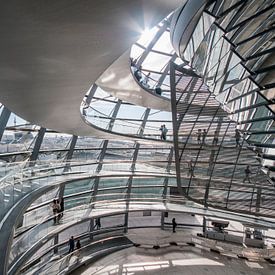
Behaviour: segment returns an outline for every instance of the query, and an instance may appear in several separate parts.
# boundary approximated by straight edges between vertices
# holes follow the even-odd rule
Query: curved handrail
[[[141,70],[137,68],[135,63],[134,62],[130,62],[130,69],[132,76],[137,83],[139,85],[146,91],[152,95],[156,97],[159,97],[166,100],[170,100],[170,97],[168,96],[164,96],[164,92],[166,95],[167,91],[164,91],[161,95],[156,93],[155,88],[157,87],[158,83],[157,81],[145,74],[144,70],[141,69]],[[144,84],[144,79],[149,79],[155,83],[153,86],[146,86],[149,84],[147,83],[146,82],[147,85]],[[134,73],[135,70],[138,70],[141,74],[142,75],[140,80],[137,79]],[[170,86],[166,84],[162,84],[167,87],[169,91],[169,96],[170,94]],[[148,73],[150,73],[149,71]],[[143,75],[143,79],[142,77]],[[148,82],[148,80],[146,81]]]
[[[69,165],[71,167],[82,167],[90,165],[96,165],[100,162],[91,160],[89,161],[67,161],[61,162],[57,160],[52,160],[48,161],[36,161],[34,166],[31,165],[26,168],[25,163],[19,163],[19,168],[15,166],[15,173],[7,175],[0,179],[0,187],[1,189],[1,184],[6,183],[5,181],[14,179],[13,184],[21,183],[23,179],[24,180],[29,180],[38,177],[32,174],[31,172],[35,173],[52,171],[54,169],[61,169]],[[111,165],[115,163],[132,163],[132,160],[107,160],[101,163]],[[163,162],[165,161],[153,160],[142,160],[137,162],[137,164],[147,164],[154,163]],[[11,181],[6,184],[10,185]],[[150,168],[153,168],[152,164]],[[109,167],[109,169],[111,168],[113,167]],[[21,171],[20,169],[21,164]],[[63,173],[66,174],[66,172]],[[115,170],[118,171],[120,170]]]
[[[76,252],[80,254],[83,254],[85,250],[86,250],[95,245],[101,245],[101,247],[104,242],[118,238],[124,237],[122,234],[121,236],[111,237],[107,237],[109,238],[99,240],[85,246],[67,255],[53,264],[41,273],[42,274],[50,274],[57,271],[56,269],[58,269],[58,273],[56,274],[66,274],[67,272],[71,272],[75,269],[77,268],[77,264],[79,264],[79,262],[74,263],[70,267],[69,263],[71,258]],[[124,248],[128,248],[134,245],[129,243],[130,244],[120,244],[115,247],[106,248],[102,249],[99,251],[94,252],[87,257],[83,262],[87,262],[91,261],[92,258],[95,258],[102,254],[105,255]]]
[[[207,216],[213,216],[217,218],[224,218],[241,222],[260,224],[267,226],[271,228],[275,228],[275,222],[270,220],[259,218],[255,219],[255,217],[247,215],[247,216],[230,213],[226,211],[218,211],[211,209],[206,209],[199,205],[185,206],[184,202],[182,197],[179,197],[181,204],[176,200],[171,201],[168,197],[165,203],[163,203],[163,198],[156,198],[154,194],[149,194],[148,198],[131,197],[131,207],[126,211],[128,212],[146,210],[163,211],[163,205],[165,205],[167,211],[172,211],[190,213]],[[126,209],[125,207],[126,205],[127,199],[113,199],[106,201],[100,201],[94,203],[95,207],[92,215],[86,216],[82,218],[84,219],[79,219],[79,216],[76,217],[70,216],[70,222],[65,225],[67,226],[60,225],[60,229],[57,231],[58,227],[55,227],[54,233],[60,232],[65,230],[69,227],[75,225],[75,223],[83,222],[90,219],[91,217],[96,218],[98,215],[96,211],[97,207],[100,207],[100,216],[111,216],[117,214],[125,213]],[[45,240],[54,236],[50,233],[48,233],[48,236],[43,236],[35,245],[30,248],[31,250],[25,252],[22,256],[23,258],[31,254],[45,243]],[[114,197],[115,194],[110,194],[109,195]],[[117,196],[121,197],[121,194],[117,194]],[[17,262],[23,261],[18,259]],[[76,219],[72,222],[72,218]],[[159,203],[159,209],[157,206]]]

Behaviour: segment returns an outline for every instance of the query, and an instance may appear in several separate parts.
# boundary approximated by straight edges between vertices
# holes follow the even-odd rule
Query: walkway
[[[162,231],[158,229],[144,229],[140,230],[132,230],[128,235],[129,239],[135,242],[138,242],[144,246],[129,248],[109,255],[97,261],[88,267],[83,267],[72,273],[74,275],[80,274],[85,275],[89,275],[94,274],[98,275],[105,274],[154,274],[162,275],[171,274],[189,274],[187,275],[201,274],[218,275],[223,274],[238,275],[242,274],[261,275],[269,275],[274,274],[274,266],[264,263],[254,263],[239,259],[224,257],[213,252],[209,252],[199,249],[184,245],[180,246],[173,246],[157,249],[149,248],[149,244],[155,244],[161,241],[168,243],[173,242],[182,243],[190,237],[190,233],[187,230],[179,231],[173,234],[169,231]]]

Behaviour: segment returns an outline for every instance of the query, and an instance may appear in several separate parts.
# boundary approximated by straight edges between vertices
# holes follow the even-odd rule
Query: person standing
[[[134,75],[138,82],[140,82],[142,78],[141,69],[141,65],[139,68],[135,67]]]
[[[202,144],[205,145],[205,139],[207,134],[206,129],[203,129],[202,136]]]
[[[163,125],[161,125],[161,127],[159,129],[161,133],[160,134],[160,139],[163,140]]]
[[[162,132],[163,140],[166,140],[167,136],[168,129],[166,127],[164,123],[163,125]]]
[[[198,129],[197,136],[197,143],[200,144],[201,144],[201,129]]]
[[[98,231],[101,227],[101,221],[99,217],[97,218],[96,219],[95,226]]]
[[[82,247],[81,246],[80,240],[77,240],[76,247],[77,251],[78,250]]]
[[[74,238],[72,235],[71,238],[70,238],[68,243],[69,247],[69,253],[73,252],[74,251],[75,243]]]
[[[80,253],[81,245],[80,240],[77,240],[76,246],[76,250],[74,254],[77,258],[77,261],[79,261]]]
[[[195,177],[194,173],[194,169],[193,162],[191,159],[189,162],[188,160],[188,177],[191,176],[191,177]]]
[[[240,147],[241,146],[240,143],[240,136],[241,138],[240,133],[238,129],[235,129],[235,135],[236,143],[236,147]]]
[[[162,90],[158,85],[155,89],[155,92],[156,94],[161,96],[162,92]]]
[[[166,140],[166,137],[168,130],[165,125],[164,123],[163,126],[162,124],[159,130],[161,131],[160,138],[162,140]]]
[[[148,82],[149,82],[150,75],[150,71],[144,78],[142,81],[143,86],[147,88],[149,88]]]
[[[213,143],[211,144],[216,145],[218,144],[218,131],[215,131],[213,141]]]
[[[58,223],[57,222],[57,219],[58,213],[60,210],[60,206],[58,202],[58,200],[54,199],[51,205],[53,211],[54,219],[54,224]]]
[[[60,220],[63,216],[64,208],[64,200],[62,196],[60,199],[60,209],[59,214],[60,212],[59,217]]]
[[[245,178],[243,180],[243,184],[247,179],[249,183],[251,183],[250,179],[251,169],[250,171],[250,167],[248,164],[245,170]]]
[[[175,218],[173,218],[172,221],[173,233],[177,232],[175,230],[177,226],[177,224]]]

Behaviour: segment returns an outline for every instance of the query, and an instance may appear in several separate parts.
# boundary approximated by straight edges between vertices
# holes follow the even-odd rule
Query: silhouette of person
[[[142,81],[143,86],[146,86],[144,87],[149,88],[148,82],[149,82],[150,75],[150,71],[144,78]]]
[[[197,136],[197,143],[200,144],[201,144],[201,136],[202,132],[201,134],[201,129],[198,129]]]
[[[81,245],[80,240],[77,240],[76,247],[77,250],[81,248]]]
[[[165,125],[164,123],[162,130],[163,141],[164,140],[166,140],[166,138],[168,130]]]
[[[60,206],[60,208],[58,212],[59,213],[58,217],[58,221],[59,220],[63,217],[64,205],[64,199],[62,198],[60,198],[60,202],[58,199],[58,202]]]
[[[215,131],[213,141],[213,143],[211,144],[216,145],[218,144],[218,131]]]
[[[73,252],[74,251],[75,243],[74,238],[72,235],[71,238],[70,238],[68,243],[69,247],[69,253]]]
[[[173,218],[172,221],[173,233],[177,232],[175,230],[177,226],[177,224],[175,218]]]
[[[207,134],[206,129],[203,129],[202,136],[202,144],[206,145],[205,144],[205,139]]]
[[[240,147],[241,146],[240,143],[240,137],[241,137],[240,133],[238,129],[235,129],[235,135],[236,143],[236,147]]]
[[[250,167],[248,164],[245,170],[245,178],[243,180],[243,184],[247,179],[249,183],[251,183],[250,179],[251,169],[250,171]]]
[[[99,217],[97,218],[96,219],[95,226],[97,230],[101,228],[101,221]]]
[[[194,173],[194,169],[193,162],[191,159],[189,162],[188,160],[188,177],[191,176],[191,177],[195,177]]]
[[[166,140],[166,138],[168,130],[165,125],[164,123],[163,126],[162,124],[159,130],[161,131],[161,135],[160,136],[161,140]]]
[[[156,94],[161,96],[162,92],[162,89],[160,87],[156,87],[155,90],[155,92]]]
[[[138,67],[140,68],[134,67],[135,68],[134,75],[138,82],[140,82],[142,80],[141,67],[142,66]]]
[[[77,261],[79,261],[80,252],[81,246],[80,240],[77,240],[76,247],[76,252],[73,254],[77,257]]]
[[[51,205],[53,211],[54,219],[54,224],[58,223],[57,222],[57,214],[59,213],[60,209],[60,203],[59,205],[58,200],[54,199]]]

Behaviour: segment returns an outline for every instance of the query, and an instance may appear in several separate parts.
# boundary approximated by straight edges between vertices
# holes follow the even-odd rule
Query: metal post
[[[94,220],[93,217],[90,221],[90,240],[93,240],[93,236],[94,226]]]
[[[257,189],[256,205],[256,212],[260,212],[261,202],[261,197],[262,189],[263,188],[259,187]]]
[[[128,180],[127,185],[127,189],[125,198],[126,200],[126,210],[124,224],[125,228],[124,229],[124,233],[127,233],[128,229],[128,215],[130,200],[131,196],[131,192],[132,186],[133,176],[131,175]],[[131,167],[131,172],[134,172],[136,164],[136,161],[137,159],[140,146],[139,142],[138,144],[137,142],[135,145],[135,150],[133,156],[133,161]]]
[[[59,241],[59,234],[56,234],[54,237],[54,246],[58,245]],[[55,247],[54,250],[54,254],[58,253],[58,247]]]
[[[108,126],[108,131],[112,131],[113,126],[119,110],[122,102],[123,101],[119,99],[116,104],[113,111],[111,119]]]
[[[147,108],[144,113],[143,116],[143,120],[139,130],[137,134],[138,134],[138,136],[142,137],[144,132],[145,126],[149,116],[151,109],[149,108]]]
[[[169,173],[170,171],[173,158],[174,148],[172,147],[171,146],[170,151],[168,157],[168,161],[166,169],[166,173],[167,172]],[[167,192],[168,188],[168,184],[169,178],[167,177],[165,177],[163,184],[164,185],[163,194],[163,203],[166,205]],[[163,212],[161,212],[161,229],[164,230],[165,213]]]
[[[180,170],[179,151],[178,140],[177,121],[177,115],[176,96],[175,77],[175,64],[172,62],[170,62],[170,79],[171,99],[172,118],[173,128],[174,147],[175,159],[175,165],[176,169],[177,185],[178,191],[180,195],[183,195],[183,192],[181,184]]]
[[[203,232],[204,236],[206,232],[206,219],[204,215],[203,217]]]
[[[63,172],[67,172],[70,168],[70,161],[72,158],[74,150],[78,137],[78,136],[73,135],[70,143],[70,147],[69,150],[67,154],[66,160],[66,164],[64,168]]]
[[[39,152],[44,136],[46,132],[46,128],[41,127],[37,135],[34,147],[31,155],[29,160],[30,164],[30,166],[33,166],[35,161],[37,160]]]
[[[3,109],[0,117],[0,140],[2,140],[2,137],[4,132],[10,116],[11,112],[9,109],[4,106],[3,105]]]

